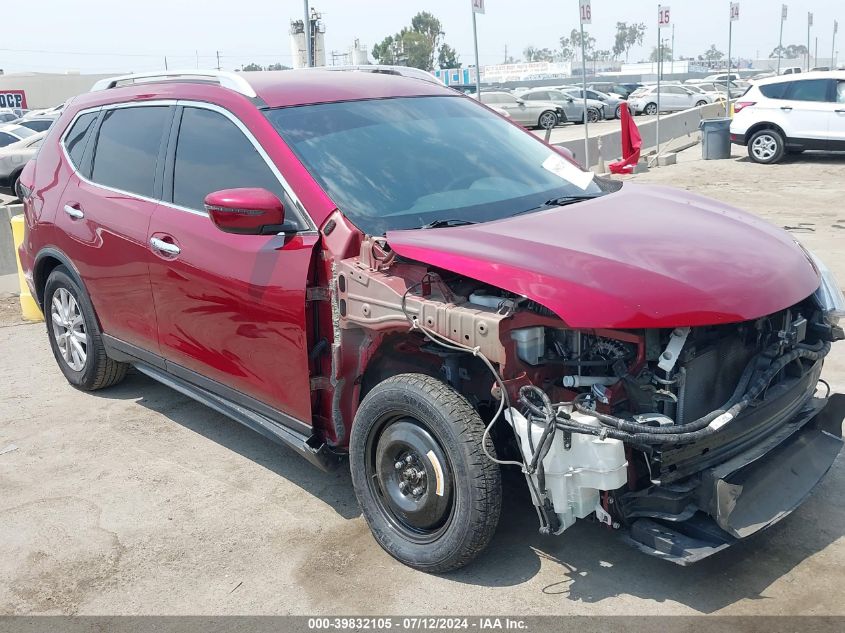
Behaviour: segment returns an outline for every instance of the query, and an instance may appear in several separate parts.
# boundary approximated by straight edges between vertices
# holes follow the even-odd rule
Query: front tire
[[[620,120],[622,116],[621,111],[622,113],[623,104],[620,104],[616,107],[615,112],[615,118]]]
[[[51,347],[56,361],[69,383],[82,390],[91,391],[111,386],[120,382],[125,376],[128,366],[112,359],[107,356],[93,307],[86,293],[72,277],[64,266],[58,266],[51,272],[44,289],[44,315]]]
[[[421,374],[401,374],[388,379],[373,387],[360,405],[352,428],[349,457],[353,486],[363,514],[376,540],[385,551],[404,564],[428,573],[441,573],[464,567],[488,546],[497,526],[501,509],[501,476],[499,467],[484,454],[481,444],[485,424],[465,398],[440,380]],[[488,437],[487,450],[495,456],[494,449]]]
[[[703,100],[696,102],[696,107],[702,107],[708,104],[708,102],[704,100]]]
[[[650,115],[652,116],[657,114],[658,113],[657,108],[657,104],[655,103],[650,103],[645,106],[644,111],[645,115]]]
[[[597,109],[593,108],[588,108],[587,115],[588,121],[591,123],[595,123],[601,120],[601,114]]]
[[[551,111],[544,111],[538,119],[538,127],[541,129],[551,129],[557,126],[559,122],[558,118],[555,112]]]
[[[784,140],[781,134],[775,130],[771,129],[765,129],[757,132],[752,135],[748,142],[748,154],[751,160],[757,163],[764,164],[771,164],[776,163],[783,158],[785,151],[785,145]]]

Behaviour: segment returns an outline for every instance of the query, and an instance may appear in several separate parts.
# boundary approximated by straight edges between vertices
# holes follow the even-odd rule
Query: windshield
[[[279,108],[266,111],[267,118],[344,214],[366,234],[381,235],[390,230],[415,228],[445,220],[482,222],[500,219],[544,207],[547,201],[571,196],[600,195],[611,190],[615,183],[594,178],[592,173],[582,171],[532,135],[525,132],[466,97],[439,96],[380,99]]]

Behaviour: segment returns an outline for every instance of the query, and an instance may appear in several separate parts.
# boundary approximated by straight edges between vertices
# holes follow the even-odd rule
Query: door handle
[[[66,214],[72,218],[76,219],[80,219],[84,218],[84,214],[82,210],[76,207],[69,204],[65,204],[63,209]]]
[[[793,108],[789,106],[781,106],[780,109],[786,111],[791,111]]]
[[[177,245],[163,240],[156,237],[150,237],[150,244],[152,248],[163,253],[174,256],[180,254],[181,250]]]

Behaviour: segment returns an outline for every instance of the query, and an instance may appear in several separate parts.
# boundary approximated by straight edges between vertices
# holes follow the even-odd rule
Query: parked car
[[[47,132],[42,132],[30,136],[24,139],[0,148],[0,193],[16,196],[16,187],[17,181],[26,163],[35,156]]]
[[[0,125],[0,148],[10,145],[37,133],[29,128],[12,123],[8,123],[6,124]]]
[[[704,82],[719,82],[723,83],[727,81],[730,76],[731,81],[741,80],[741,75],[734,73],[723,73],[721,74],[716,74],[710,75],[704,78]]]
[[[786,67],[781,69],[780,75],[788,75],[802,73],[802,67],[798,66],[791,67]]]
[[[636,89],[642,86],[641,84],[635,83],[598,82],[594,82],[588,85],[588,89],[607,94],[613,94],[625,99]]]
[[[697,93],[681,85],[662,85],[660,89],[660,110],[664,112],[682,111],[694,107],[700,107],[714,101],[713,97],[706,93]],[[658,113],[658,98],[657,85],[638,89],[629,97],[628,102],[629,107],[634,114],[644,114],[653,115]]]
[[[22,117],[15,121],[16,124],[30,129],[36,132],[42,132],[48,130],[58,117],[58,115],[53,116]]]
[[[725,83],[701,82],[702,83],[684,84],[685,88],[695,91],[700,91],[709,94],[714,100],[724,99],[725,95],[727,91]],[[731,81],[729,94],[731,100],[741,96],[746,92],[747,88],[742,88]]]
[[[799,77],[778,77],[760,80],[734,106],[735,113],[730,129],[732,143],[747,146],[749,157],[755,162],[769,164],[778,162],[787,154],[808,150],[845,151],[845,71],[804,73]]]
[[[502,91],[481,91],[481,102],[487,105],[494,106],[498,109],[506,111],[515,122],[526,127],[534,127],[542,129],[554,128],[560,121],[564,120],[564,113],[560,105],[546,101],[526,101],[508,92]]]
[[[559,150],[478,104],[476,100],[425,80],[381,74],[297,70],[238,74],[195,70],[115,78],[71,102],[20,177],[26,232],[19,252],[26,281],[45,315],[47,337],[59,368],[70,384],[86,392],[118,384],[131,366],[284,445],[319,466],[331,469],[347,456],[354,490],[375,539],[391,556],[422,571],[442,572],[466,565],[490,544],[502,507],[501,468],[525,477],[544,534],[561,534],[578,519],[590,518],[661,559],[686,565],[732,545],[787,516],[822,478],[840,452],[845,395],[815,395],[826,354],[842,334],[845,300],[831,272],[790,234],[730,206],[680,190],[604,179],[578,167]]]
[[[585,119],[583,99],[577,99],[572,94],[559,90],[539,88],[517,94],[522,99],[531,103],[552,103],[562,111],[561,122],[583,123]],[[604,104],[599,101],[587,99],[587,121],[596,122],[605,118]]]
[[[621,118],[621,110],[625,102],[623,98],[617,95],[607,94],[594,90],[588,89],[586,93],[589,100],[599,102],[603,107],[603,111],[605,118],[613,118],[617,119]],[[564,91],[578,99],[583,100],[584,92],[582,88],[575,88]]]
[[[12,110],[10,109],[0,109],[0,124],[10,123],[20,117]]]

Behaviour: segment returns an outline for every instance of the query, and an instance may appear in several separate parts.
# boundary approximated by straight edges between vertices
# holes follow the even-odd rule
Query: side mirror
[[[572,103],[574,102],[574,97],[571,97],[571,96],[567,98],[567,102]]]
[[[270,191],[260,188],[235,188],[212,192],[205,197],[204,204],[211,220],[220,230],[228,233],[257,235],[278,233],[284,231],[284,209],[281,201]]]
[[[521,106],[524,105],[525,105],[525,101],[523,99],[519,98],[516,99],[517,104]]]

